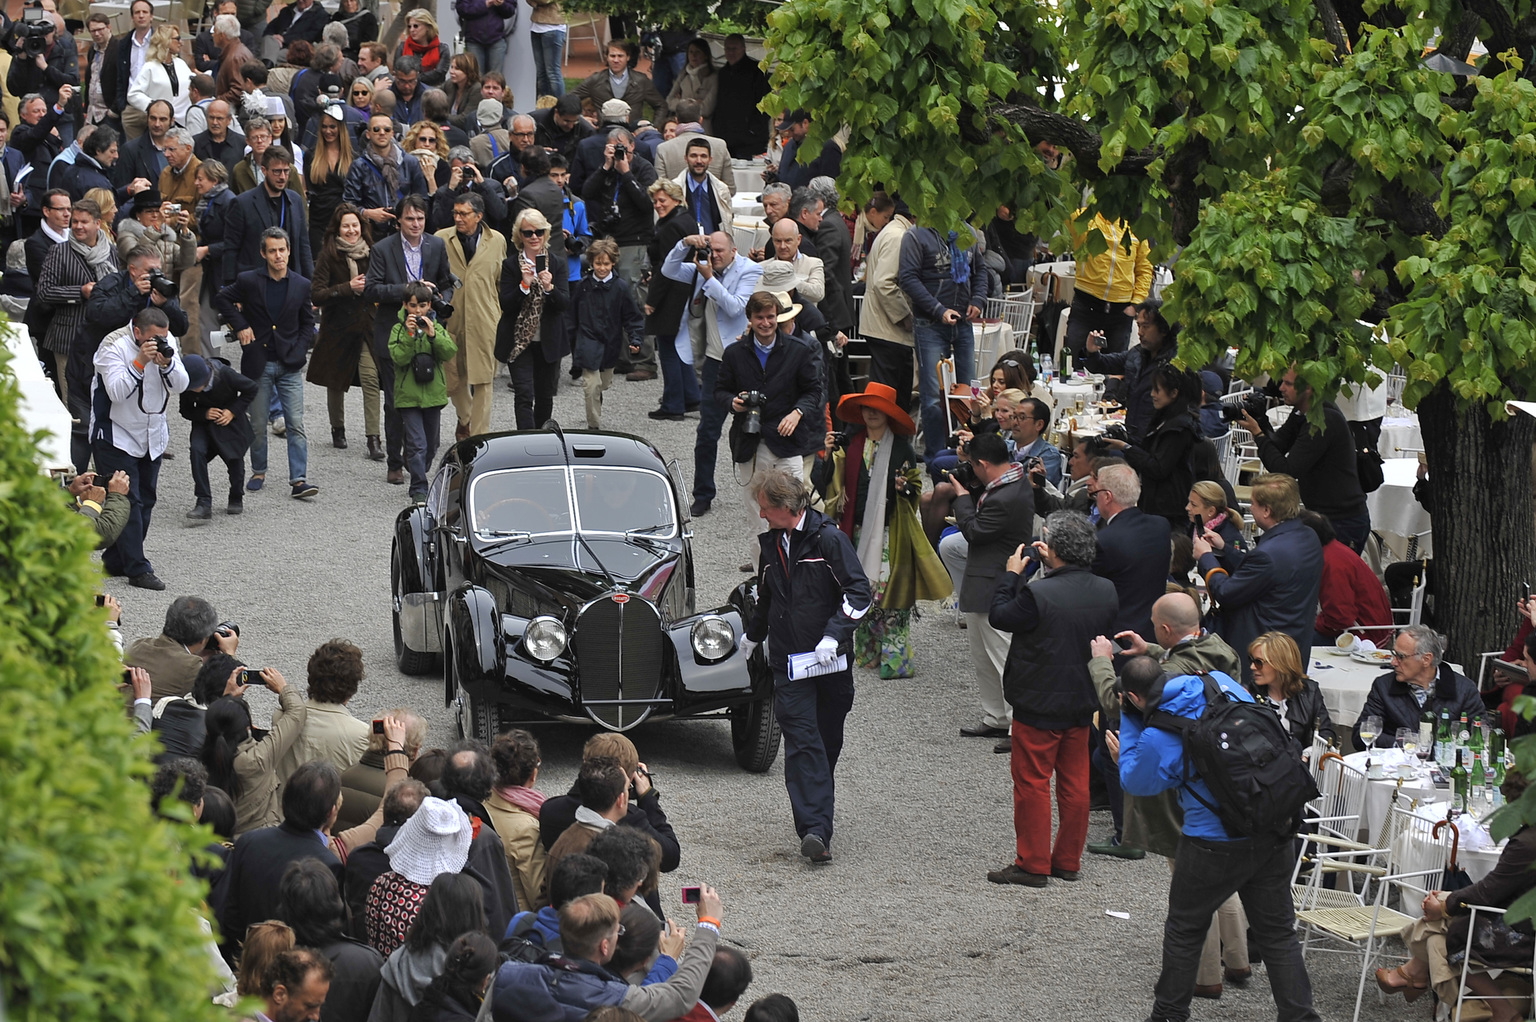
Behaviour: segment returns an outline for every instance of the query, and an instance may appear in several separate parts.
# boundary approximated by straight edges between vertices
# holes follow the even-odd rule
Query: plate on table
[[[1375,665],[1390,665],[1392,661],[1392,655],[1390,651],[1380,650],[1358,650],[1350,654],[1351,659],[1363,663]]]

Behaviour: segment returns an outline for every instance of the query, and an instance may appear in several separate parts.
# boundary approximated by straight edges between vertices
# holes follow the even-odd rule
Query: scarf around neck
[[[418,45],[407,35],[403,42],[403,54],[420,58],[422,72],[429,72],[438,66],[442,54],[442,50],[437,39]]]
[[[84,258],[98,278],[113,269],[112,259],[115,248],[104,230],[98,229],[98,235],[94,244],[87,245],[77,241],[71,236],[68,243],[71,248]]]
[[[347,242],[338,237],[334,240],[336,250],[347,259],[349,279],[357,276],[359,272],[359,261],[366,257],[370,249],[366,242],[361,238],[354,242]]]
[[[892,432],[888,428],[886,433],[876,445],[873,459],[869,469],[869,485],[864,513],[860,526],[858,556],[868,578],[879,579],[883,549],[885,545],[885,527],[891,456],[894,445]],[[865,434],[865,445],[874,442]]]
[[[397,200],[400,196],[401,183],[400,178],[400,168],[397,152],[402,152],[396,143],[392,143],[387,158],[382,156],[371,146],[366,149],[363,155],[380,170],[385,182],[391,193],[391,200]]]
[[[508,802],[537,817],[546,799],[545,795],[530,787],[519,785],[504,785],[495,787],[495,793]]]
[[[200,222],[211,201],[222,192],[228,191],[228,184],[220,183],[214,186],[207,194],[200,197],[194,205],[194,215]]]

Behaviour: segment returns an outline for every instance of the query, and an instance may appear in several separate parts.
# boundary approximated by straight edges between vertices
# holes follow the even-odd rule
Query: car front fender
[[[505,669],[505,656],[500,627],[500,615],[493,595],[485,588],[467,583],[458,587],[449,598],[447,612],[447,631],[451,642],[456,671],[462,683],[468,684],[502,677]]]
[[[747,692],[752,688],[752,680],[747,665],[747,659],[738,648],[733,648],[722,660],[708,661],[699,656],[693,648],[691,634],[693,626],[702,618],[710,616],[720,617],[730,624],[738,646],[743,633],[743,623],[741,615],[735,608],[728,606],[703,612],[675,622],[668,629],[668,636],[676,652],[681,684],[684,692],[696,694],[708,693]]]

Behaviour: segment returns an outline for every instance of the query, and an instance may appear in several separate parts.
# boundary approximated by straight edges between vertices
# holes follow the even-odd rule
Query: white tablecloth
[[[1050,391],[1059,404],[1064,401],[1070,403],[1080,396],[1087,402],[1092,402],[1094,389],[1093,383],[1071,381],[1058,378],[1050,383]]]
[[[1404,418],[1383,418],[1379,446],[1379,451],[1384,459],[1416,459],[1418,452],[1424,449],[1417,416]]]
[[[762,216],[764,212],[760,194],[756,192],[744,194],[739,192],[732,197],[732,210],[735,215]]]
[[[1370,753],[1362,752],[1345,756],[1345,762],[1354,769],[1364,770],[1367,758],[1379,761],[1385,757],[1389,762],[1385,764],[1388,776],[1383,779],[1367,779],[1364,803],[1361,815],[1361,840],[1368,841],[1380,836],[1394,792],[1398,792],[1399,805],[1406,806],[1411,799],[1423,803],[1446,802],[1449,797],[1445,790],[1436,788],[1426,772],[1404,780],[1400,790],[1395,770],[1397,755],[1391,750],[1374,750]],[[1444,816],[1445,808],[1441,805],[1440,818]]]
[[[1372,529],[1380,533],[1403,538],[1405,548],[1407,539],[1432,528],[1430,516],[1413,496],[1412,490],[1415,483],[1418,464],[1416,459],[1404,457],[1385,460],[1383,466],[1385,480],[1382,486],[1367,496]],[[1427,537],[1420,542],[1420,556],[1429,556],[1431,552]]]
[[[1308,675],[1319,685],[1332,722],[1340,732],[1353,727],[1367,698],[1373,681],[1391,667],[1363,663],[1346,656],[1337,656],[1315,647]]]

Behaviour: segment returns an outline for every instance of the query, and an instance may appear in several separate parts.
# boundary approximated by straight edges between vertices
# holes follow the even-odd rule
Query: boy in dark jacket
[[[184,358],[190,380],[188,388],[180,395],[180,414],[191,423],[189,448],[196,503],[186,517],[204,522],[211,518],[211,488],[207,466],[215,457],[222,458],[227,468],[230,481],[227,514],[237,515],[243,512],[244,456],[251,443],[253,431],[246,411],[257,393],[257,384],[234,370],[226,360],[189,355]]]
[[[610,239],[598,239],[590,245],[591,273],[575,286],[571,304],[575,326],[573,368],[579,369],[584,390],[588,429],[601,430],[602,395],[612,384],[613,372],[623,352],[626,334],[631,348],[638,348],[643,338],[644,316],[627,282],[613,273],[619,259],[619,245]]]
[[[427,493],[427,476],[438,447],[441,411],[449,400],[442,365],[457,354],[457,348],[444,326],[433,318],[432,289],[422,281],[412,281],[404,287],[404,302],[390,336],[389,352],[395,367],[395,404],[401,416],[406,466],[410,475],[409,497],[413,501],[424,501]]]

